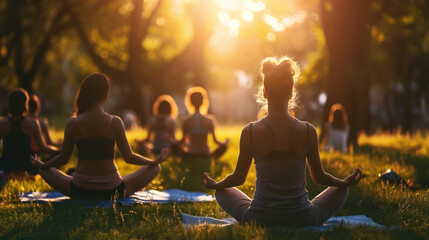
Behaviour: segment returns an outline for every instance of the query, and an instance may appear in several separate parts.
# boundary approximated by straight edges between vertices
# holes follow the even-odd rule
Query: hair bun
[[[274,71],[274,70],[277,66],[277,62],[271,59],[267,59],[263,62],[262,67],[262,73],[265,75]]]

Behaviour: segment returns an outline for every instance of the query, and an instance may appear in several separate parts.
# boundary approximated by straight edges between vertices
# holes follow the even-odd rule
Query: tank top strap
[[[309,123],[307,122],[305,122],[307,127],[307,132],[306,141],[304,149],[305,150],[308,148],[309,144],[309,130],[310,132]]]
[[[275,137],[274,133],[272,129],[263,117],[261,120],[261,122],[269,131],[271,135],[273,143],[273,146],[275,146]]]
[[[252,150],[253,152],[254,146],[253,142],[253,138],[252,129],[253,123],[252,121],[249,125],[249,139]]]
[[[296,118],[294,118],[294,120],[290,129],[289,136],[289,138],[292,138],[292,134],[294,129],[295,129],[297,122],[298,122]]]
[[[77,117],[76,116],[75,119],[76,124],[80,130],[81,132],[84,136],[84,137],[88,136],[86,134],[81,127],[78,121]]]
[[[107,133],[110,128],[113,117],[113,115],[111,115],[109,121],[108,125],[103,135],[104,136],[106,136]]]
[[[11,132],[17,133],[21,133],[22,132],[21,128],[21,124],[22,120],[26,117],[21,117],[17,120],[12,119],[14,118],[9,117],[8,118],[11,123]]]

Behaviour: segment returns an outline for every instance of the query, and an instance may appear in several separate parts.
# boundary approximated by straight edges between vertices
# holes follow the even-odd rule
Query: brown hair
[[[188,90],[185,97],[185,105],[189,113],[192,114],[196,112],[196,107],[199,107],[200,113],[204,115],[205,114],[207,114],[209,106],[209,102],[207,92],[204,88],[200,87],[192,87],[188,89]]]
[[[294,85],[301,71],[295,61],[290,58],[285,56],[280,58],[270,57],[264,59],[261,64],[261,70],[262,80],[257,97],[257,101],[261,106],[261,110],[266,112],[268,103],[267,98],[274,101],[281,101],[288,100],[288,110],[291,110],[297,106],[297,93]],[[264,96],[264,89],[266,93],[266,99]],[[289,96],[289,98],[285,98],[285,96]]]
[[[109,91],[110,85],[110,81],[107,75],[100,73],[92,73],[84,78],[81,84],[75,100],[75,115],[79,115],[85,112],[93,106],[93,104],[106,98]]]
[[[176,118],[177,118],[178,114],[178,108],[176,103],[174,99],[169,95],[160,95],[155,101],[152,108],[153,115],[157,116],[162,113],[166,113],[171,116],[169,117]]]
[[[342,104],[337,103],[332,105],[330,110],[329,117],[329,121],[335,129],[345,129],[348,122],[348,119],[346,111]]]
[[[26,90],[22,88],[16,88],[10,92],[8,96],[7,107],[8,111],[11,115],[16,117],[20,116],[24,116],[28,111],[28,104],[29,96]]]
[[[39,98],[35,95],[33,93],[30,97],[28,105],[29,109],[29,113],[34,114],[38,113],[40,111],[40,107],[41,107]]]

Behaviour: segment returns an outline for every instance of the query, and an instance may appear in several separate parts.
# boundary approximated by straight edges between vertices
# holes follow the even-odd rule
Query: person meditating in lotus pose
[[[184,119],[182,126],[183,137],[179,144],[183,144],[187,143],[187,148],[180,147],[174,151],[177,152],[185,158],[202,157],[207,157],[212,156],[218,159],[226,152],[229,139],[221,143],[216,137],[215,132],[215,117],[207,114],[209,105],[209,102],[206,90],[201,87],[193,87],[188,90],[185,99],[185,104],[188,111],[191,115]],[[213,141],[219,146],[211,152],[207,143],[207,138],[210,133],[213,137]]]
[[[347,149],[347,144],[349,129],[349,125],[347,119],[347,114],[343,106],[337,103],[331,106],[329,117],[329,122],[326,123],[325,128],[326,134],[326,138],[325,151],[333,150],[338,151],[347,152],[348,148]],[[322,139],[324,134],[322,133]]]
[[[42,140],[41,131],[38,124],[34,118],[27,117],[29,96],[26,90],[19,88],[10,92],[8,96],[7,108],[8,110],[8,116],[0,120],[0,136],[3,140],[3,144],[2,155],[0,161],[0,170],[7,174],[11,172],[23,172],[25,171],[32,175],[36,175],[38,173],[38,169],[33,166],[30,161],[30,157],[34,154],[31,147],[31,142],[33,138],[39,151],[49,153],[54,153],[58,152],[56,147],[48,145]]]
[[[267,226],[299,226],[320,225],[342,207],[346,200],[349,192],[348,187],[356,184],[360,181],[362,174],[360,169],[356,168],[351,175],[341,180],[325,172],[320,159],[318,141],[316,129],[309,123],[300,121],[289,114],[289,109],[295,105],[295,96],[294,81],[298,77],[299,71],[297,64],[289,58],[267,58],[262,63],[262,69],[263,82],[260,89],[260,100],[267,103],[268,115],[258,121],[247,124],[242,130],[240,142],[240,150],[237,164],[234,172],[218,183],[210,177],[208,173],[203,174],[202,181],[206,188],[216,189],[215,195],[217,201],[221,208],[241,223],[255,222]],[[256,169],[256,185],[253,200],[235,187],[243,184],[245,182],[253,157]],[[306,188],[306,164],[308,167],[313,181],[318,184],[330,186],[310,202]]]
[[[42,136],[44,141],[49,145],[60,147],[62,142],[58,142],[54,143],[50,135],[49,131],[49,127],[48,120],[43,118],[39,116],[39,111],[40,113],[41,106],[39,98],[35,95],[34,94],[30,96],[30,97],[28,105],[29,106],[28,117],[33,118],[38,124],[41,130]],[[32,151],[36,154],[40,154],[40,152],[41,152],[35,139],[33,137],[31,144]]]
[[[178,113],[178,109],[176,104],[174,100],[171,96],[167,95],[160,95],[156,100],[153,105],[152,109],[154,117],[150,119],[149,123],[149,127],[146,139],[142,141],[136,141],[142,151],[142,152],[159,154],[163,148],[170,148],[172,144],[176,143],[175,131],[176,133],[176,120]],[[153,134],[153,145],[150,141]]]
[[[32,158],[33,164],[40,169],[39,172],[43,179],[54,189],[74,199],[110,199],[116,197],[126,197],[146,186],[160,172],[160,164],[167,158],[168,150],[164,148],[155,160],[148,159],[132,152],[126,136],[123,121],[118,117],[106,113],[103,108],[107,98],[109,89],[109,80],[106,75],[99,73],[93,73],[86,77],[82,82],[76,98],[75,108],[76,108],[75,116],[69,119],[65,128],[63,144],[60,155],[45,163],[40,161],[37,157]],[[114,162],[115,154],[115,143],[127,163],[139,165],[144,165],[132,174],[121,177]],[[78,160],[73,176],[67,175],[56,168],[68,162],[76,144],[78,155]]]

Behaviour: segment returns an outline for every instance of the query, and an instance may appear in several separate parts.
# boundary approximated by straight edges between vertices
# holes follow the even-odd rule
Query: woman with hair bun
[[[43,179],[54,189],[74,199],[98,199],[105,200],[126,197],[146,186],[157,176],[160,170],[160,164],[167,158],[168,150],[164,148],[154,161],[134,153],[131,149],[126,136],[123,122],[119,117],[108,114],[104,110],[104,105],[107,99],[110,85],[109,77],[101,73],[93,73],[84,78],[77,94],[75,105],[75,116],[68,120],[64,133],[64,139],[60,155],[45,163],[40,161],[37,156],[31,160],[38,169]],[[133,173],[121,177],[114,161],[115,157],[115,143],[126,163],[143,166]],[[65,174],[56,168],[66,164],[69,160],[76,144],[78,160],[76,168],[72,176]]]
[[[179,144],[186,145],[185,150],[182,146],[176,145],[175,151],[177,152],[185,158],[205,157],[212,156],[219,159],[226,151],[230,139],[226,139],[224,142],[220,142],[215,135],[215,120],[214,116],[207,114],[209,106],[209,101],[206,90],[201,87],[191,87],[187,92],[185,99],[185,104],[188,111],[191,115],[184,119],[182,126],[183,137]],[[207,138],[210,133],[213,137],[213,141],[219,146],[211,152],[207,143]]]
[[[202,181],[206,188],[216,189],[215,196],[221,208],[236,219],[240,223],[254,222],[268,226],[299,226],[320,225],[342,207],[348,197],[348,187],[357,184],[362,176],[360,168],[356,168],[351,175],[341,180],[325,172],[322,165],[319,155],[318,141],[316,129],[309,123],[300,121],[289,114],[289,110],[296,105],[296,93],[294,85],[299,73],[299,68],[293,60],[287,57],[280,58],[267,58],[263,60],[261,69],[263,81],[260,88],[258,101],[267,111],[267,116],[255,122],[251,122],[243,128],[240,141],[240,151],[235,171],[220,182],[211,179],[208,173],[203,174]],[[253,157],[256,170],[256,185],[253,200],[235,187],[244,184],[252,162]],[[330,186],[310,202],[306,188],[306,165],[308,166],[312,178],[315,183]]]
[[[178,113],[178,109],[176,103],[173,98],[169,95],[160,95],[155,101],[153,105],[152,110],[154,116],[149,121],[149,127],[146,139],[142,141],[137,141],[139,148],[145,152],[159,154],[163,148],[170,148],[172,144],[176,143],[175,131],[176,133],[176,120]],[[153,144],[149,143],[153,134]]]
[[[56,153],[58,150],[53,146],[48,145],[42,140],[41,131],[38,124],[35,119],[28,117],[27,118],[29,97],[27,91],[21,88],[18,88],[11,91],[8,96],[7,108],[8,112],[8,116],[0,120],[0,136],[3,140],[2,156],[0,160],[0,170],[7,174],[14,171],[25,171],[33,175],[38,174],[38,169],[33,166],[30,162],[30,157],[34,154],[31,147],[31,142],[33,138],[36,145],[40,151],[48,153]]]

